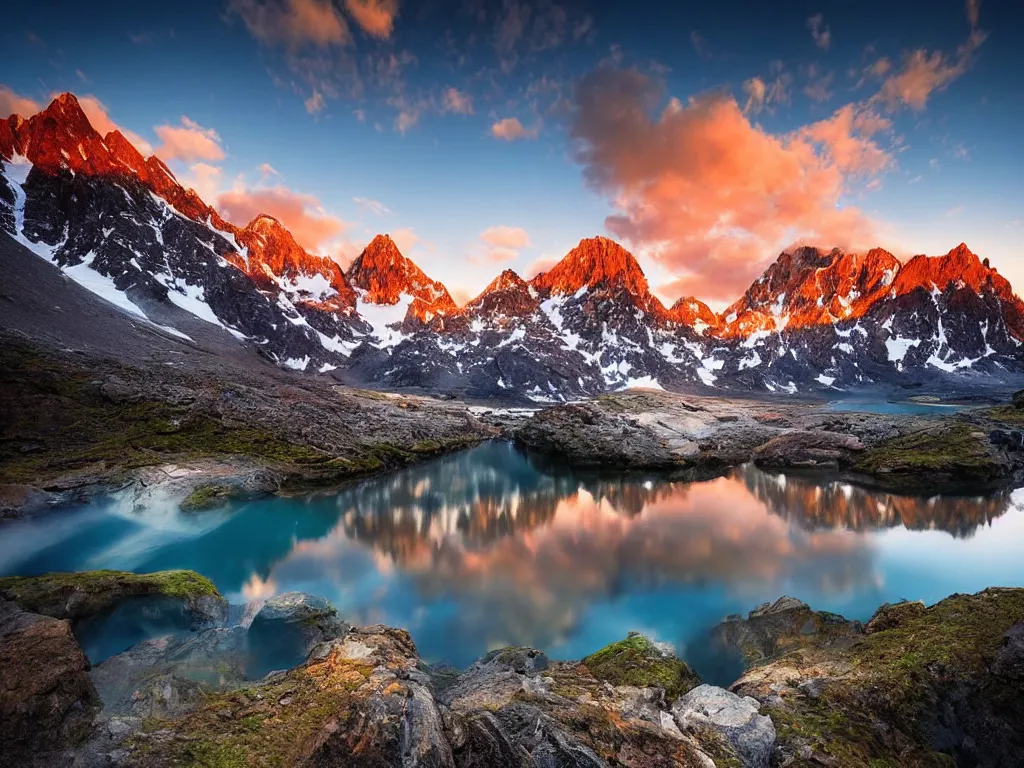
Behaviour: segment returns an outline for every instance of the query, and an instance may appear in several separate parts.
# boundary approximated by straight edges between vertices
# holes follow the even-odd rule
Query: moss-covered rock
[[[717,651],[738,655],[746,668],[759,665],[802,647],[849,647],[861,637],[864,631],[860,622],[850,621],[834,613],[813,610],[806,604],[791,597],[785,596],[772,603],[759,606],[749,613],[747,617],[736,616],[728,618],[711,631],[711,644]]]
[[[158,597],[180,601],[184,608],[201,621],[215,621],[221,619],[226,612],[227,603],[210,580],[193,571],[174,570],[143,574],[120,571],[101,570],[75,573],[53,573],[28,577],[18,576],[0,578],[0,596],[16,603],[28,611],[74,622],[108,613],[125,600],[143,597]]]
[[[1024,589],[989,589],[975,595],[954,595],[925,610],[910,604],[876,613],[876,619],[888,616],[892,622],[875,622],[875,629],[850,647],[805,647],[746,673],[732,688],[738,693],[752,696],[765,704],[778,730],[779,756],[786,765],[898,766],[1014,765],[1024,751],[1024,698],[1020,693],[1024,677]]]
[[[870,476],[873,482],[896,491],[935,493],[980,487],[1006,476],[1010,470],[1006,460],[986,439],[987,432],[981,427],[968,421],[948,420],[936,423],[919,431],[887,439],[873,445],[863,452],[852,468],[855,473]]]
[[[700,678],[689,666],[671,651],[659,646],[643,635],[631,632],[626,639],[611,644],[582,660],[582,665],[595,677],[617,686],[631,686],[642,687],[657,686],[663,688],[669,702],[700,684]]]
[[[223,506],[237,492],[235,486],[222,484],[210,484],[196,487],[180,504],[179,508],[184,512],[195,512],[213,509]]]

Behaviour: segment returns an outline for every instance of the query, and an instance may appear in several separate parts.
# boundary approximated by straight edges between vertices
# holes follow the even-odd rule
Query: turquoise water
[[[828,402],[827,409],[840,412],[856,412],[903,415],[919,415],[942,416],[960,410],[968,406],[945,404],[920,403],[908,401],[892,401],[873,399],[864,399],[851,398]]]
[[[670,483],[651,477],[579,473],[531,460],[506,443],[493,443],[328,494],[241,502],[221,511],[185,515],[170,500],[141,503],[115,498],[0,527],[0,574],[33,574],[55,570],[192,568],[210,577],[233,603],[256,601],[293,589],[329,597],[345,618],[358,624],[378,622],[409,628],[425,660],[464,666],[493,647],[513,644],[540,647],[556,658],[578,658],[636,629],[676,645],[688,658],[700,660],[704,633],[725,616],[787,594],[851,618],[866,619],[880,603],[905,598],[934,602],[953,592],[973,592],[992,585],[1024,585],[1024,490],[977,498],[907,498],[867,491],[847,485],[773,476],[745,466],[727,477],[700,483]],[[86,649],[97,657],[118,651],[118,637]]]

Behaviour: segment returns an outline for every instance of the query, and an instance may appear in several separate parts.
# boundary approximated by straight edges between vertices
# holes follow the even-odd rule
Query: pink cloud
[[[620,70],[605,66],[584,77],[577,90],[575,116],[571,131],[587,183],[608,196],[618,211],[606,219],[607,229],[676,274],[679,287],[708,299],[732,299],[762,271],[765,262],[798,237],[809,237],[824,245],[847,247],[866,245],[874,238],[875,224],[857,208],[840,204],[850,175],[873,174],[887,168],[891,158],[864,132],[879,129],[875,123],[858,123],[858,112],[851,107],[790,135],[776,136],[751,123],[733,97],[719,92],[701,95],[684,104],[673,98],[661,112],[654,111],[664,97],[660,83],[636,70]]]
[[[16,114],[26,118],[35,114],[41,110],[42,106],[33,99],[19,95],[6,85],[0,85],[0,118],[4,118]]]
[[[527,130],[517,118],[504,118],[491,125],[491,134],[496,138],[508,141],[513,141],[521,139],[535,139],[539,134],[539,130],[537,126]]]
[[[345,7],[353,19],[363,31],[372,36],[383,39],[388,38],[392,32],[395,18],[398,14],[398,0],[346,0]]]
[[[446,111],[461,114],[473,114],[474,110],[472,97],[468,94],[460,91],[457,88],[451,87],[445,91],[443,99],[443,109]]]
[[[311,96],[304,100],[303,104],[308,114],[313,115],[317,114],[323,110],[325,106],[325,101],[322,94],[318,91],[314,90]]]
[[[162,143],[155,153],[166,161],[179,160],[186,162],[205,160],[220,161],[226,156],[220,144],[220,138],[214,129],[205,129],[184,115],[181,119],[181,126],[162,125],[154,127],[154,131]]]
[[[217,207],[225,218],[238,226],[244,226],[261,213],[270,215],[279,220],[292,234],[300,246],[312,252],[322,253],[330,246],[338,247],[331,242],[347,231],[352,226],[338,217],[328,214],[315,196],[298,193],[280,185],[275,187],[253,188],[238,186],[217,196]]]
[[[529,280],[541,273],[547,272],[557,264],[562,259],[555,257],[542,256],[527,266],[522,275],[525,279]]]
[[[401,228],[391,232],[390,236],[395,244],[404,255],[408,255],[411,250],[420,240],[420,239],[411,228]]]
[[[485,243],[493,247],[516,248],[522,248],[530,245],[530,239],[528,234],[523,228],[500,225],[487,228],[480,235],[480,239]]]
[[[330,0],[229,0],[229,8],[241,18],[249,31],[257,40],[269,44],[283,43],[292,49],[308,43],[320,47],[344,44],[350,41],[349,26]]]
[[[826,50],[830,47],[831,39],[830,28],[825,24],[823,14],[819,13],[807,19],[807,26],[817,47]]]
[[[222,176],[222,168],[205,163],[199,162],[190,166],[187,174],[182,177],[181,181],[184,186],[192,188],[203,200],[214,200],[220,188]]]
[[[890,110],[905,105],[916,111],[924,109],[931,94],[944,89],[968,70],[973,62],[974,55],[988,35],[978,27],[980,0],[968,0],[966,4],[970,33],[966,41],[958,47],[953,58],[937,50],[930,53],[923,49],[917,49],[905,55],[900,69],[887,77],[874,100],[883,102]],[[876,62],[875,68],[885,62],[885,67],[880,74],[889,72],[888,60]]]

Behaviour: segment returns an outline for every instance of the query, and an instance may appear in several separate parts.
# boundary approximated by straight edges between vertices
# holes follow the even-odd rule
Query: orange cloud
[[[530,246],[530,239],[528,234],[523,228],[500,225],[487,228],[480,235],[480,240],[494,247],[519,248]]]
[[[41,110],[42,106],[37,102],[32,99],[20,95],[16,93],[9,87],[5,85],[0,85],[0,118],[5,118],[12,115],[19,115],[26,118],[35,114]]]
[[[752,124],[732,96],[718,92],[699,96],[684,104],[673,98],[659,114],[654,111],[663,98],[661,84],[637,70],[621,70],[604,66],[584,77],[577,88],[575,117],[571,129],[587,183],[608,196],[619,211],[605,220],[608,229],[674,272],[688,292],[712,299],[732,299],[759,274],[767,259],[801,236],[824,244],[848,247],[869,244],[876,226],[859,209],[840,204],[850,175],[879,173],[892,161],[869,135],[880,128],[874,122],[858,122],[858,113],[846,107],[828,119],[788,136],[775,136]]]
[[[457,88],[451,87],[445,91],[443,101],[443,110],[460,114],[473,114],[474,110],[472,97],[468,94],[460,91]]]
[[[418,243],[420,239],[411,228],[401,228],[391,232],[390,236],[398,248],[404,255],[408,255],[412,248]]]
[[[205,163],[199,162],[190,166],[189,171],[181,180],[182,184],[187,187],[191,187],[203,200],[214,200],[219,190],[222,176],[222,168]]]
[[[268,44],[283,43],[292,49],[308,43],[321,47],[344,44],[350,41],[349,26],[330,0],[229,0],[229,8],[241,18],[249,31],[256,39]]]
[[[348,12],[363,31],[372,36],[383,39],[388,38],[392,32],[395,18],[398,14],[398,0],[346,0],[345,5]]]
[[[203,160],[221,160],[226,156],[220,144],[220,138],[215,130],[204,128],[184,115],[181,119],[182,126],[163,125],[154,127],[154,131],[162,143],[155,153],[166,161],[177,160],[188,162]]]
[[[943,52],[935,51],[930,54],[921,48],[906,56],[900,69],[885,80],[877,97],[892,110],[904,104],[917,112],[924,109],[931,94],[944,89],[953,81],[965,73],[970,66],[974,52],[985,38],[985,33],[975,30],[964,45],[959,48],[955,59],[951,61]]]
[[[535,139],[539,134],[539,130],[537,126],[527,130],[517,118],[504,118],[491,125],[491,134],[496,138],[508,141],[513,141],[521,139]]]
[[[325,106],[325,101],[322,94],[318,91],[314,90],[311,96],[304,100],[303,104],[308,114],[313,115],[317,114],[323,110]]]
[[[267,214],[279,220],[292,234],[299,245],[311,252],[323,253],[334,240],[350,228],[350,224],[326,212],[316,196],[300,194],[281,186],[252,189],[241,186],[236,187],[217,196],[217,207],[226,219],[239,226],[244,226],[259,214]]]

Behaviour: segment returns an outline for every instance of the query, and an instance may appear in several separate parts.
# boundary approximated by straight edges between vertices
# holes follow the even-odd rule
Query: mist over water
[[[0,575],[112,568],[141,572],[187,567],[210,577],[233,604],[252,603],[294,589],[329,598],[345,620],[358,624],[381,622],[409,629],[425,660],[465,666],[491,648],[507,645],[535,645],[556,658],[578,658],[636,629],[673,644],[711,678],[721,676],[701,649],[705,632],[724,617],[786,594],[851,618],[867,619],[879,604],[904,598],[932,603],[953,592],[972,592],[991,585],[1024,586],[1024,564],[1015,545],[1024,535],[1024,491],[1004,492],[982,497],[904,498],[823,480],[770,475],[747,466],[707,483],[668,482],[657,476],[578,472],[527,457],[508,444],[496,442],[327,494],[237,502],[222,510],[183,515],[169,498],[139,507],[116,498],[0,527]],[[93,633],[88,650],[103,658],[147,633],[119,622],[117,631]]]

